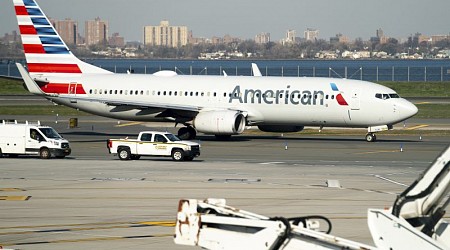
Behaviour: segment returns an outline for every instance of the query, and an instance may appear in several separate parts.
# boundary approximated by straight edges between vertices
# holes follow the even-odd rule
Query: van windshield
[[[61,139],[62,137],[52,128],[39,128],[39,129],[47,138],[54,139]]]

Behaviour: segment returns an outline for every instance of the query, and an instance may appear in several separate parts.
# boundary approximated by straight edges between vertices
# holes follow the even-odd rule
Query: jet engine
[[[194,118],[193,125],[197,131],[207,134],[222,135],[226,135],[239,134],[243,132],[245,127],[245,117],[242,113],[235,111],[231,111],[226,110],[222,111],[209,111],[201,112]]]
[[[303,130],[304,128],[304,126],[296,126],[278,125],[259,125],[258,127],[261,131],[266,132],[298,132]]]

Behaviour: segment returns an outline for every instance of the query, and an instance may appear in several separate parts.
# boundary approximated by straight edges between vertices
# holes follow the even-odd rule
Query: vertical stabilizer
[[[89,74],[89,73],[100,74],[110,74],[110,72],[100,68],[83,62],[73,55],[65,43],[61,38],[49,20],[38,5],[35,0],[13,0],[25,55],[28,66],[28,70],[31,76],[44,75],[42,76],[58,75],[56,76],[66,75]]]

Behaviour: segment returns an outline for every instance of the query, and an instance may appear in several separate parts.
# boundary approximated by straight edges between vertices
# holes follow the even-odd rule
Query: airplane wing
[[[144,102],[124,100],[114,100],[114,101],[104,98],[96,98],[80,96],[63,95],[59,95],[58,98],[63,99],[68,99],[74,101],[76,100],[83,101],[97,102],[104,103],[110,106],[125,107],[140,109],[156,108],[165,109],[171,109],[175,110],[186,111],[198,112],[203,108],[198,106],[186,105],[181,105],[169,104],[150,102]]]

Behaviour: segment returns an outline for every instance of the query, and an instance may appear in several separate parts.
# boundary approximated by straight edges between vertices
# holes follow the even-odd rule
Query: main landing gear
[[[186,126],[188,127],[183,127],[178,130],[178,137],[183,140],[190,140],[195,139],[197,131],[196,133],[196,129],[191,126]]]
[[[375,142],[376,140],[376,134],[374,133],[367,133],[365,137],[366,141],[369,142]]]

